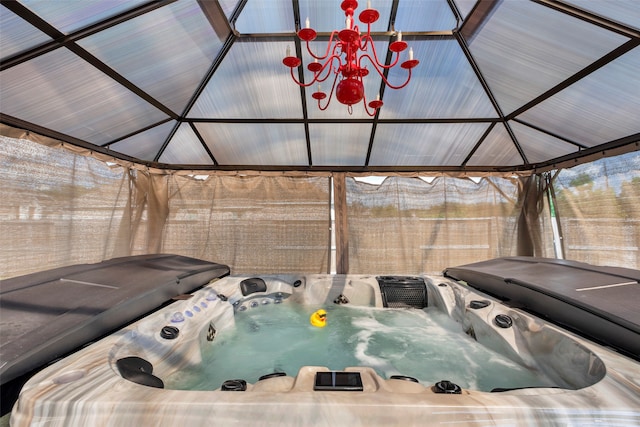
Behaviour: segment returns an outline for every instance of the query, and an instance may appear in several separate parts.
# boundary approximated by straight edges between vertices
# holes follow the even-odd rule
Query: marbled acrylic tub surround
[[[321,366],[303,366],[299,372],[250,383],[245,392],[170,390],[139,385],[120,377],[115,361],[124,357],[137,356],[152,362],[154,375],[164,379],[176,371],[201,362],[201,348],[216,344],[210,340],[212,328],[217,332],[234,325],[234,304],[247,302],[237,286],[244,277],[227,277],[194,294],[193,298],[175,303],[45,369],[26,384],[12,415],[12,425],[21,426],[36,423],[43,425],[205,425],[242,422],[247,425],[423,425],[428,422],[452,422],[471,425],[486,424],[563,423],[586,424],[615,419],[618,424],[640,424],[640,388],[637,363],[590,342],[577,338],[520,311],[508,308],[466,287],[443,278],[426,276],[430,303],[456,320],[480,342],[526,365],[542,369],[559,388],[534,388],[493,393],[464,389],[457,395],[435,394],[432,384],[421,384],[398,379],[383,379],[372,368],[356,366],[343,369],[362,373],[363,392],[313,392],[315,372],[328,369]],[[330,303],[340,295],[346,296],[351,304],[382,307],[382,299],[374,276],[309,275],[264,277],[268,287],[266,294],[286,296],[288,303],[318,306]],[[180,334],[174,339],[161,338],[159,331],[166,325],[177,325]],[[514,327],[498,328],[494,319],[498,314],[511,316]],[[487,307],[471,308],[471,301],[488,301]],[[181,313],[183,320],[176,321],[176,313]],[[219,294],[226,295],[227,302],[220,299]],[[293,287],[297,279],[301,286]]]

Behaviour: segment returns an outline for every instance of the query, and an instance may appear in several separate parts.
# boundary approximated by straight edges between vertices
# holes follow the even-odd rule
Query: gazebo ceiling
[[[367,116],[361,103],[354,105],[352,114],[334,99],[326,111],[320,111],[311,95],[317,87],[301,88],[293,82],[282,60],[289,45],[293,53],[307,50],[296,34],[308,16],[320,37],[310,45],[324,52],[330,31],[345,26],[339,0],[181,0],[177,1],[91,0],[2,0],[0,10],[0,102],[2,123],[144,164],[175,169],[378,171],[516,171],[537,169],[611,150],[637,150],[640,137],[640,3],[636,0],[500,0],[371,0],[371,5],[382,17],[372,25],[373,38],[382,57],[399,30],[420,62],[405,89],[391,90],[374,71],[364,79],[368,99],[380,94],[385,104],[374,117]],[[395,66],[386,76],[393,83],[402,82],[407,71]],[[299,75],[308,83],[313,74],[305,69]],[[367,4],[361,0],[356,16]],[[301,56],[306,67],[310,55]]]

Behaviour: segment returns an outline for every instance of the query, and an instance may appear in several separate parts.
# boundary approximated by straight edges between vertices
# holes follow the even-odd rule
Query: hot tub
[[[638,362],[583,339],[459,283],[439,276],[295,275],[264,276],[229,276],[211,283],[185,300],[176,302],[44,369],[25,385],[11,415],[11,426],[166,425],[339,425],[352,426],[450,424],[460,425],[593,424],[640,425],[640,380]],[[234,372],[221,384],[213,384],[210,389],[187,390],[174,388],[172,379],[207,362],[207,354],[224,344],[220,338],[234,329],[240,316],[268,305],[271,310],[291,305],[309,313],[323,307],[330,313],[323,333],[330,333],[333,307],[341,306],[377,310],[415,310],[447,316],[470,338],[527,369],[539,371],[545,378],[545,386],[531,383],[514,388],[479,389],[455,382],[455,378],[443,377],[428,383],[402,373],[391,375],[364,364],[349,366],[332,366],[303,363],[296,372],[268,371],[261,378],[245,377]],[[305,325],[314,334],[314,326]]]

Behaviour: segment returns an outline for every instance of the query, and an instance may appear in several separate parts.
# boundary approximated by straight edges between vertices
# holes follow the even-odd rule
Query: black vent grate
[[[378,276],[377,279],[381,292],[384,307],[397,308],[422,308],[427,307],[428,302],[426,285],[423,278],[411,276]]]

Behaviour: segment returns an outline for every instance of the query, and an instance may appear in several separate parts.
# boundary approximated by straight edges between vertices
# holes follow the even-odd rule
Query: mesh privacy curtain
[[[0,182],[3,198],[0,207],[0,279],[71,264],[97,262],[113,257],[162,252],[187,255],[230,265],[234,273],[329,272],[330,236],[330,192],[328,176],[234,175],[187,176],[185,172],[151,171],[139,165],[110,162],[76,147],[49,142],[3,137],[0,141]],[[550,210],[539,175],[524,178],[488,177],[476,180],[442,176],[426,182],[417,178],[392,177],[379,186],[356,182],[353,178],[346,178],[346,216],[338,234],[345,236],[348,273],[393,274],[440,273],[443,268],[501,256],[522,255],[554,257]],[[640,190],[640,155],[636,152],[559,171],[553,180],[556,197],[555,211],[564,237],[565,258],[597,264],[639,268]]]
[[[444,268],[497,257],[518,255],[517,250],[518,225],[523,204],[520,198],[522,183],[519,179],[491,177],[474,180],[448,177],[435,177],[430,183],[418,178],[389,177],[380,185],[372,185],[347,179],[348,230],[349,240],[349,273],[391,274],[396,273],[417,274],[421,273],[440,274]],[[531,225],[539,233],[550,234],[550,228],[544,222]],[[539,246],[537,256],[544,256],[550,245]]]
[[[176,253],[230,265],[233,274],[305,272],[310,273],[327,273],[329,269],[330,229],[330,182],[328,177],[242,176],[205,176],[195,177],[173,175],[169,183],[169,215],[166,222],[163,247],[164,252]]]
[[[2,188],[2,202],[0,206],[0,278],[6,278],[71,264],[96,262],[116,256],[127,255],[129,251],[129,176],[123,167],[110,167],[107,163],[68,151],[50,147],[29,141],[0,137],[0,184]]]
[[[295,272],[321,273],[329,271],[330,235],[330,190],[328,177],[234,176],[209,176],[204,179],[159,173],[105,162],[87,155],[22,139],[0,137],[0,182],[4,201],[0,206],[0,279],[72,264],[97,262],[115,257],[160,252],[186,255],[230,265],[234,273],[284,273]]]
[[[616,266],[640,269],[640,152],[636,151],[619,156],[606,158],[560,171],[553,182],[556,199],[556,214],[560,221],[565,258],[600,265]]]

